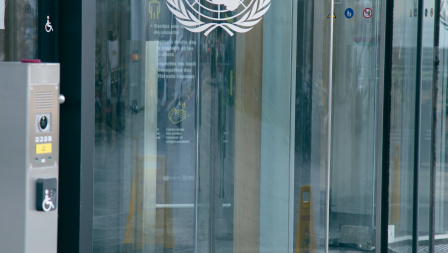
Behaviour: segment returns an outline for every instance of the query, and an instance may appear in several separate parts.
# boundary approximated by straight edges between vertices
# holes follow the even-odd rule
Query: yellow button
[[[36,154],[43,154],[52,153],[52,144],[50,143],[46,144],[37,144],[36,147]]]

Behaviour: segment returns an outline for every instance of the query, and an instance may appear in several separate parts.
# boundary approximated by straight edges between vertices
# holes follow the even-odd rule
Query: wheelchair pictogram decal
[[[45,197],[42,204],[42,209],[46,212],[48,212],[55,209],[55,205],[54,204],[53,199],[54,198],[50,197],[50,192],[47,188],[45,191]]]
[[[53,30],[53,28],[49,19],[49,16],[47,16],[47,21],[45,25],[45,29],[47,33],[52,32]]]

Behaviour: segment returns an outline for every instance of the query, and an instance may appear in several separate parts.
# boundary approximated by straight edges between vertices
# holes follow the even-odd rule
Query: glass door
[[[446,77],[445,49],[446,45],[446,1],[395,1],[394,13],[391,99],[391,117],[389,171],[389,228],[388,241],[389,249],[393,252],[447,252],[447,232],[445,219],[446,213],[446,200],[444,193],[446,189],[445,164],[444,160],[446,155],[445,144],[446,105],[445,101]]]
[[[377,119],[383,117],[379,110],[380,106],[381,82],[379,77],[380,71],[381,11],[382,1],[335,1],[334,10],[335,19],[334,24],[333,83],[331,141],[330,151],[331,157],[331,163],[329,221],[330,247],[335,249],[351,248],[357,250],[374,251],[376,246],[376,208],[378,199],[377,194],[377,175],[379,155],[378,151],[379,124]]]
[[[395,1],[394,16],[393,60],[392,71],[393,72],[391,93],[392,95],[391,114],[390,147],[390,168],[389,189],[390,193],[389,204],[390,211],[389,216],[389,243],[395,241],[395,238],[408,238],[403,241],[402,245],[407,247],[408,251],[412,249],[412,241],[413,225],[413,217],[415,210],[413,205],[414,187],[414,171],[415,119],[416,97],[417,49],[417,41],[418,7],[416,2],[402,1]]]
[[[437,59],[440,59],[440,66],[434,66],[434,73],[438,75],[433,77],[435,86],[432,90],[432,105],[433,111],[436,107],[437,114],[430,114],[436,116],[437,120],[433,119],[431,126],[431,153],[431,168],[433,172],[432,180],[432,206],[430,214],[432,227],[430,227],[430,235],[433,235],[435,241],[433,244],[436,252],[443,252],[446,248],[446,238],[448,238],[448,219],[446,218],[448,211],[448,200],[447,195],[448,189],[447,162],[447,151],[446,147],[448,139],[447,124],[447,98],[448,78],[447,80],[448,58],[448,1],[435,1],[435,8],[436,13],[434,24],[434,32],[435,49]],[[440,8],[437,7],[440,2]]]
[[[372,251],[376,249],[377,160],[380,96],[381,92],[379,76],[381,1],[316,1],[288,0],[284,1],[248,0],[232,3],[215,0],[150,0],[144,1],[96,0],[95,139],[93,243],[94,252],[317,252]],[[251,16],[255,21],[244,24]]]
[[[224,11],[231,6],[210,1],[147,1],[137,2],[97,0],[96,75],[96,121],[93,239],[94,252],[197,252],[286,251],[293,247],[292,206],[290,177],[291,173],[291,127],[293,79],[293,32],[296,2],[290,1],[274,4],[264,1],[264,7],[260,7],[260,1],[243,1],[237,9]],[[190,32],[178,22],[172,8],[182,5],[198,15],[224,19],[228,16],[240,17],[238,13],[267,12],[262,21],[248,33],[240,34],[218,27],[205,34]],[[275,19],[280,14],[286,22]]]

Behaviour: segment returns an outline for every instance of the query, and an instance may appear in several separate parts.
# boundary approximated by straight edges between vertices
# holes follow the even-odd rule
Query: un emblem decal
[[[271,0],[185,0],[167,0],[167,6],[179,22],[189,31],[197,33],[205,31],[204,35],[206,36],[215,29],[220,27],[232,36],[234,35],[234,32],[243,33],[250,31],[255,25],[261,21],[263,16],[268,10],[270,6]]]

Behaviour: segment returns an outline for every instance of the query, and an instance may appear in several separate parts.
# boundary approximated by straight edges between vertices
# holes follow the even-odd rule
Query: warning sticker
[[[0,0],[0,29],[5,29],[4,21],[5,19],[5,0]]]
[[[371,8],[365,8],[363,12],[363,16],[367,19],[371,18],[373,14],[373,12]]]

